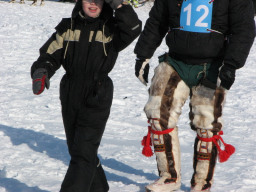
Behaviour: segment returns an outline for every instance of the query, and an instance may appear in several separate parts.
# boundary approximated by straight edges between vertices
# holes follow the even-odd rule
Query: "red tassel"
[[[146,142],[147,136],[144,136],[141,142],[141,145],[144,146],[145,146]]]
[[[148,129],[148,133],[147,136],[144,136],[142,142],[141,140],[141,144],[145,147],[143,147],[142,154],[148,157],[151,157],[153,154],[152,150],[150,146],[152,145],[151,138],[151,128],[149,125]]]
[[[202,141],[206,142],[210,142],[212,141],[216,146],[218,151],[219,161],[221,163],[222,163],[228,160],[231,155],[235,152],[235,147],[229,144],[226,144],[223,140],[221,136],[222,134],[223,136],[223,131],[221,131],[220,130],[219,135],[215,135],[211,138],[203,138],[198,135],[197,137]],[[221,149],[218,143],[218,139],[219,140],[224,144],[225,148],[224,150]]]
[[[151,157],[153,154],[152,150],[150,146],[144,146],[143,151],[142,149],[142,154],[146,156],[147,157]]]
[[[229,156],[226,151],[222,151],[224,150],[220,151],[219,152],[219,162],[222,163],[228,160]]]
[[[235,147],[229,144],[226,144],[225,148],[225,152],[226,150],[228,154],[233,155],[231,154],[235,153]]]
[[[168,130],[160,131],[152,130],[150,125],[149,127],[148,125],[148,131],[147,136],[144,136],[141,142],[141,145],[144,146],[142,152],[142,154],[146,156],[147,157],[151,157],[153,154],[152,150],[150,146],[152,146],[151,135],[151,133],[159,135],[167,134],[174,130],[174,128],[166,129]],[[151,119],[154,120],[158,120],[156,119]],[[149,119],[148,122],[149,123],[150,123]]]
[[[225,146],[225,150],[223,150],[219,151],[219,162],[221,163],[227,161],[231,155],[235,152],[235,148],[231,145],[230,144],[226,144]]]
[[[142,147],[143,146],[148,145],[146,144],[147,140],[147,137],[149,136],[144,136],[141,142]],[[150,146],[152,146],[152,141],[150,139]]]

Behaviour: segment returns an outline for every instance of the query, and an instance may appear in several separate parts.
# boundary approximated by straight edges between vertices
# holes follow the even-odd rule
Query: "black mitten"
[[[106,4],[107,2],[113,10],[116,10],[118,6],[122,4],[123,2],[123,0],[105,0]]]
[[[221,81],[221,82],[220,86],[228,90],[230,89],[235,80],[235,74],[236,70],[233,66],[224,64],[220,71],[219,76],[219,77]]]
[[[148,80],[149,66],[149,59],[141,59],[137,58],[136,60],[135,69],[135,74],[138,79],[146,86],[147,86]]]
[[[33,92],[35,95],[39,95],[40,94],[44,91],[45,87],[48,89],[49,89],[50,83],[48,76],[47,70],[43,68],[40,68],[38,69],[33,73],[32,78],[33,79],[32,86]]]

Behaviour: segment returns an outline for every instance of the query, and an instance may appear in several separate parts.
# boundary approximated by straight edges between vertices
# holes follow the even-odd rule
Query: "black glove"
[[[230,65],[226,65],[224,64],[220,71],[219,75],[220,81],[221,79],[221,83],[220,86],[228,90],[230,89],[235,80],[235,75],[236,69],[234,67]]]
[[[107,2],[113,10],[116,10],[118,6],[122,4],[123,2],[123,0],[105,0],[106,4]]]
[[[135,70],[135,74],[138,79],[146,86],[147,86],[148,81],[149,65],[149,59],[138,59],[137,57],[136,61]]]
[[[33,79],[32,86],[33,92],[35,95],[39,95],[40,94],[44,91],[45,87],[48,89],[49,89],[50,83],[48,76],[47,70],[43,68],[40,68],[38,69],[33,73],[32,78]]]

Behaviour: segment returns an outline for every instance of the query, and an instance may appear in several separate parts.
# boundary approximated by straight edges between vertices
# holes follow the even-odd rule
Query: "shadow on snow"
[[[68,152],[66,141],[44,133],[26,129],[20,128],[15,128],[3,125],[0,125],[0,129],[6,136],[10,137],[12,144],[15,145],[27,144],[28,147],[37,152],[43,153],[47,155],[51,158],[59,160],[66,164],[68,166],[70,158]],[[114,159],[103,159],[99,156],[100,159],[103,165],[114,170],[130,174],[132,174],[144,177],[149,180],[153,180],[157,179],[157,175],[150,173],[146,173],[142,170],[139,170],[125,164]],[[5,187],[8,191],[13,192],[18,190],[20,192],[24,191],[29,192],[31,191],[36,192],[46,192],[36,187],[31,188],[20,182],[14,179],[10,178],[0,178],[0,186]],[[126,177],[105,171],[108,181],[121,182],[124,184],[128,185],[132,184],[138,186],[141,190],[139,191],[144,191],[144,186],[148,183],[138,183]]]
[[[11,192],[50,192],[48,191],[42,190],[37,187],[30,187],[23,183],[13,178],[5,178],[5,170],[0,170],[0,186],[6,189],[6,191]]]

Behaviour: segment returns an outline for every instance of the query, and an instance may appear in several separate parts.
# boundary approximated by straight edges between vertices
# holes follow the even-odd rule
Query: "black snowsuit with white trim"
[[[40,55],[37,61],[31,66],[31,75],[38,68],[46,68],[50,79],[62,65],[66,72],[61,81],[60,86],[60,97],[62,108],[62,114],[67,140],[68,147],[71,158],[69,167],[61,188],[61,192],[94,192],[98,191],[103,192],[108,191],[108,186],[103,169],[99,163],[97,152],[106,123],[109,116],[113,95],[113,85],[112,80],[108,77],[108,73],[112,70],[116,61],[119,52],[129,45],[141,32],[141,23],[133,9],[130,5],[124,5],[115,11],[115,16],[113,16],[113,11],[108,4],[104,3],[102,11],[98,18],[91,18],[85,17],[82,13],[82,1],[78,0],[72,14],[72,18],[63,19],[56,28],[56,32],[51,37],[40,49]]]

